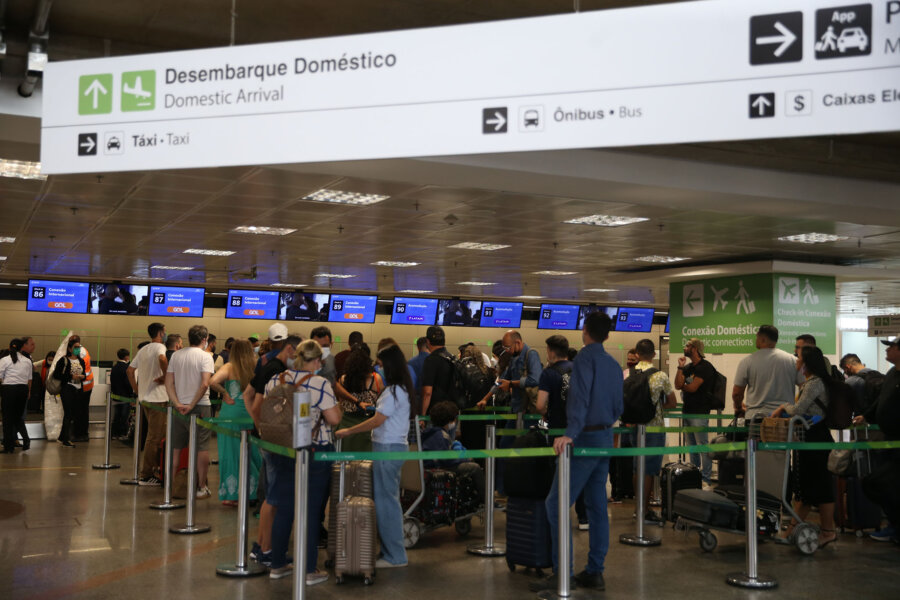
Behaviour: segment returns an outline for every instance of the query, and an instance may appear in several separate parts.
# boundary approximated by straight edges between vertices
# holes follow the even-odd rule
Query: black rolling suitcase
[[[514,571],[517,565],[536,569],[539,577],[543,574],[541,569],[552,567],[552,550],[549,523],[544,500],[515,497],[508,497],[506,515],[506,560],[510,571]]]
[[[504,493],[510,497],[529,498],[543,501],[547,496],[552,485],[556,469],[556,459],[551,456],[541,456],[503,460],[503,477]],[[515,438],[511,448],[549,447],[550,443],[546,435],[535,428],[527,433]]]
[[[746,506],[746,488],[742,485],[717,485],[715,491],[733,501],[740,506]],[[782,505],[781,499],[776,496],[760,490],[757,490],[756,506],[758,510],[769,512],[780,512]]]
[[[664,520],[674,521],[673,502],[675,494],[680,490],[702,488],[702,479],[700,469],[691,464],[673,462],[665,465],[662,470],[660,476],[662,503],[662,516]]]
[[[741,458],[730,458],[718,460],[718,478],[717,480],[720,485],[743,485],[744,477],[746,469],[745,459]]]
[[[734,530],[739,528],[743,512],[742,508],[733,501],[713,491],[695,489],[679,490],[675,496],[673,504],[674,513],[689,520],[714,527]]]

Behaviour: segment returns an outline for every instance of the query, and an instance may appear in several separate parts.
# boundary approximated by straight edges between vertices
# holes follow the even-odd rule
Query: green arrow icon
[[[112,112],[112,89],[113,79],[112,74],[94,74],[81,76],[79,80],[78,111],[79,115],[107,114]]]
[[[694,303],[698,301],[700,298],[694,295],[694,289],[691,289],[685,301],[688,305],[690,310],[694,310]]]

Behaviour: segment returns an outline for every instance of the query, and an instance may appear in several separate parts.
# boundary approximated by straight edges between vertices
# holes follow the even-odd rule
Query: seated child
[[[456,404],[450,401],[443,401],[432,406],[429,412],[431,419],[431,425],[422,434],[422,450],[429,451],[466,450],[456,438],[457,422],[459,410]],[[480,500],[484,497],[485,483],[484,471],[477,463],[462,459],[445,459],[441,460],[427,460],[424,464],[424,468],[437,468],[455,472],[460,477],[465,477],[470,479],[478,491]]]

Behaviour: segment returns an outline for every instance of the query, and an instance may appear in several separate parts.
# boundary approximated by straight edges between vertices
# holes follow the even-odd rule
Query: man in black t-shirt
[[[690,338],[684,348],[684,355],[678,359],[678,369],[675,380],[675,388],[682,391],[683,405],[683,414],[707,414],[711,413],[716,374],[716,370],[705,358],[703,352],[704,344],[699,338]],[[701,476],[705,483],[710,484],[712,464],[708,453],[690,453],[690,461],[701,468]],[[686,444],[691,445],[704,445],[708,443],[708,433],[686,433]],[[685,426],[693,426],[708,427],[709,421],[705,419],[682,419]]]
[[[544,414],[550,429],[559,429],[567,427],[566,409],[562,396],[562,392],[564,381],[564,375],[572,373],[572,362],[567,359],[569,346],[568,341],[563,335],[553,335],[546,339],[548,364],[541,373],[538,386],[537,407],[538,412]]]
[[[429,352],[429,356],[425,358],[423,366],[423,379],[422,384],[423,394],[420,414],[426,415],[430,406],[445,400],[454,400],[451,396],[451,387],[453,383],[453,376],[454,367],[451,354],[445,348],[446,340],[444,330],[439,326],[430,326],[426,332],[426,347]]]

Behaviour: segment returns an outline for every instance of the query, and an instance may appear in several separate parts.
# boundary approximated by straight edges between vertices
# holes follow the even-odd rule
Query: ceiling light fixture
[[[355,277],[357,275],[347,274],[323,273],[319,273],[314,276],[319,278],[340,279],[347,279]]]
[[[273,287],[284,287],[295,288],[306,287],[309,285],[307,284],[301,284],[285,283],[277,282],[279,283],[275,283],[269,284]]]
[[[461,243],[449,246],[449,248],[458,249],[493,251],[510,247],[509,245],[468,242]]]
[[[372,205],[383,201],[391,197],[386,195],[370,194],[325,189],[321,189],[302,198],[304,200],[331,203],[354,205]]]
[[[166,270],[187,271],[194,270],[194,267],[186,266],[161,265],[160,265],[154,265],[149,268],[160,270]]]
[[[230,256],[236,253],[235,251],[205,249],[189,248],[182,253],[189,254],[212,256]]]
[[[531,273],[537,275],[558,276],[565,276],[574,275],[578,272],[561,271],[547,270],[542,271],[536,271]]]
[[[0,159],[0,177],[4,177],[17,178],[29,180],[46,180],[47,176],[40,173],[41,166],[40,162],[21,161],[5,159]]]
[[[835,242],[848,240],[849,236],[843,236],[831,234],[811,232],[802,234],[778,237],[778,241],[799,243],[806,244],[811,244]]]
[[[617,300],[617,303],[622,304],[642,304],[649,303],[649,301],[647,300]]]
[[[659,255],[650,255],[639,257],[634,259],[634,261],[656,263],[672,263],[690,260],[690,258],[686,257],[667,256]]]
[[[457,285],[481,286],[489,286],[496,285],[496,283],[492,282],[468,281],[457,282]]]
[[[137,276],[131,275],[133,276],[127,276],[126,279],[133,280],[146,280],[157,281],[164,280],[164,278],[162,277],[153,277]]]
[[[545,296],[533,295],[520,295],[515,298],[519,299],[523,299],[527,300],[532,299],[541,299],[545,298]]]
[[[404,294],[430,294],[435,292],[432,290],[424,290],[408,289],[400,290],[395,293]]]
[[[297,231],[296,229],[262,226],[237,226],[233,231],[238,233],[242,233],[262,235],[272,235],[281,236],[288,235]]]
[[[597,293],[605,293],[618,291],[617,289],[607,288],[591,288],[587,289],[584,289],[584,292]]]
[[[14,237],[0,237],[0,243],[14,243],[17,239]]]
[[[7,259],[7,257],[5,256],[0,256],[0,261],[6,261]]]
[[[615,216],[598,214],[567,220],[563,223],[574,224],[582,224],[607,227],[617,227],[650,220],[648,218],[638,217]]]
[[[391,267],[411,267],[419,265],[421,263],[415,262],[391,261],[377,261],[377,262],[369,263],[374,266]]]

